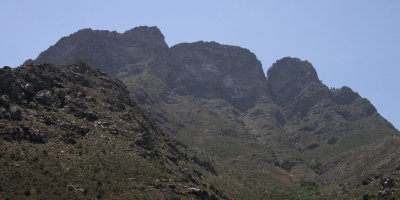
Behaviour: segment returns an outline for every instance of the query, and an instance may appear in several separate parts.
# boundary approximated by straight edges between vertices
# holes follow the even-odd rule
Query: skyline
[[[122,32],[141,25],[156,26],[161,30],[169,47],[182,42],[215,41],[222,44],[239,46],[248,49],[256,55],[263,65],[264,72],[277,60],[285,56],[296,57],[311,62],[316,69],[320,79],[329,87],[339,88],[343,86],[348,86],[365,98],[369,99],[379,112],[396,127],[400,128],[400,105],[396,102],[400,96],[397,78],[399,73],[398,60],[400,56],[400,27],[396,26],[400,15],[397,11],[400,7],[400,3],[393,1],[378,2],[372,1],[337,1],[333,2],[303,1],[254,1],[250,4],[246,1],[208,1],[197,2],[175,1],[170,2],[156,1],[141,2],[135,1],[118,1],[111,3],[104,1],[64,1],[60,2],[44,1],[11,1],[5,0],[0,3],[1,8],[6,8],[0,15],[0,25],[5,29],[0,34],[1,45],[0,50],[1,66],[18,66],[28,59],[35,59],[40,53],[56,43],[62,37],[67,36],[83,28],[89,28]]]

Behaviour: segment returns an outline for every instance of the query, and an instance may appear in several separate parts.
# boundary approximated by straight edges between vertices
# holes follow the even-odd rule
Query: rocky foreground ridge
[[[125,85],[120,81],[110,77],[84,63],[65,66],[58,66],[50,64],[32,65],[23,65],[17,68],[3,67],[0,72],[0,197],[6,199],[85,199],[104,198],[109,199],[152,198],[156,199],[183,198],[216,199],[224,197],[209,179],[217,175],[215,168],[208,162],[194,153],[185,145],[172,139],[138,108],[137,104],[131,99]]]
[[[364,179],[373,176],[382,177],[386,175],[396,177],[397,148],[389,141],[398,139],[398,131],[380,115],[369,101],[347,87],[332,90],[322,83],[311,63],[295,58],[286,57],[279,60],[270,67],[265,78],[261,64],[253,53],[244,48],[209,42],[184,43],[168,47],[160,30],[155,27],[138,27],[123,33],[85,29],[63,38],[52,47],[40,54],[38,58],[26,63],[42,63],[71,64],[82,60],[119,79],[125,84],[132,98],[164,129],[186,144],[215,161],[221,177],[230,178],[241,185],[241,189],[237,191],[221,183],[219,188],[234,196],[244,196],[249,199],[303,197],[318,199],[322,196],[336,198],[351,198],[366,195],[378,197],[378,190],[365,188],[370,186],[361,184]],[[373,158],[375,164],[369,163],[368,152],[374,152],[379,158]],[[355,157],[360,157],[358,164],[352,161]],[[374,146],[380,146],[379,151],[374,151]]]

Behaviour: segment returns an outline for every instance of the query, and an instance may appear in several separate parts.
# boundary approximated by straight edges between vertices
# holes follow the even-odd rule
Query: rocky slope
[[[121,81],[114,79],[84,63],[65,66],[56,66],[48,64],[34,65],[24,65],[17,68],[3,67],[0,72],[0,197],[6,199],[92,199],[96,198],[117,199],[127,199],[131,198],[148,199],[190,198],[209,199],[229,198],[212,183],[217,174],[216,169],[208,162],[194,153],[185,145],[167,136],[147,115],[142,112],[130,97],[126,88]]]
[[[64,64],[78,60],[83,60],[120,79],[127,87],[131,95],[148,114],[166,130],[172,133],[180,140],[196,149],[215,161],[221,177],[228,178],[242,186],[241,191],[233,190],[221,181],[219,187],[236,197],[241,196],[250,199],[270,198],[274,199],[296,197],[319,199],[322,196],[341,195],[345,193],[336,193],[336,185],[345,183],[348,192],[358,187],[359,182],[369,175],[365,174],[354,176],[360,167],[349,167],[349,171],[338,170],[337,159],[342,158],[340,166],[349,166],[354,158],[362,155],[363,149],[371,149],[372,143],[377,142],[383,145],[382,149],[389,149],[390,145],[385,141],[389,136],[398,135],[398,131],[380,115],[369,101],[347,87],[336,89],[330,89],[320,81],[312,64],[307,61],[288,57],[280,59],[269,68],[266,78],[262,71],[261,65],[253,53],[243,48],[210,42],[182,43],[169,48],[165,43],[162,35],[156,27],[139,27],[121,34],[115,32],[83,30],[63,39],[42,53],[33,63],[52,62]],[[376,170],[387,174],[394,170],[390,164],[379,168],[367,167],[370,172]],[[126,36],[131,41],[142,41],[122,44],[118,43],[119,39]],[[80,36],[83,32],[100,36],[87,38]],[[90,44],[104,44],[102,48],[90,49]],[[379,163],[385,162],[383,157],[375,161]],[[332,174],[342,178],[336,179]],[[125,49],[135,49],[132,52]]]

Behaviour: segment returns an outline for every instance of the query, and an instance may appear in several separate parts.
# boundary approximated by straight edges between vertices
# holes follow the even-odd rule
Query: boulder
[[[0,107],[0,119],[6,119],[10,117],[10,113],[3,107]]]
[[[47,133],[33,128],[28,128],[25,132],[25,139],[33,143],[46,143],[49,137]]]
[[[9,140],[27,140],[33,143],[46,143],[49,137],[48,134],[42,131],[26,126],[20,127],[22,126],[10,126],[3,129],[3,130],[0,134],[4,139]]]
[[[23,88],[23,89],[26,93],[27,94],[31,96],[35,95],[35,90],[32,84],[28,83],[24,85]]]
[[[6,108],[7,109],[8,109],[10,105],[9,102],[9,97],[6,95],[2,95],[0,98],[0,105]]]
[[[43,105],[49,106],[52,105],[53,101],[54,100],[51,92],[47,90],[41,90],[43,91],[39,91],[35,96],[34,99],[38,102]]]
[[[10,109],[10,116],[12,120],[22,120],[22,111],[20,107],[18,106],[12,106]]]
[[[87,114],[86,112],[86,117],[88,121],[95,121],[99,119],[98,115],[96,113],[92,112],[88,112]]]

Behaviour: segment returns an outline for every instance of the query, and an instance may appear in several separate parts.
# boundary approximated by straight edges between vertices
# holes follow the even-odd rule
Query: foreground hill
[[[160,31],[155,27],[138,27],[121,34],[117,32],[82,30],[62,39],[39,56],[33,63],[54,62],[62,65],[83,60],[120,79],[125,84],[133,99],[162,127],[172,133],[184,143],[191,146],[214,161],[222,177],[228,178],[242,186],[242,190],[238,191],[225,184],[220,184],[221,189],[230,193],[236,198],[258,199],[267,198],[279,199],[298,198],[320,199],[322,197],[342,198],[347,195],[359,196],[368,190],[360,184],[372,174],[380,174],[376,181],[386,175],[395,177],[396,168],[395,164],[387,164],[387,159],[394,163],[398,161],[393,143],[398,137],[398,131],[380,115],[369,101],[347,87],[336,89],[330,89],[320,81],[315,69],[310,62],[288,57],[278,60],[268,70],[266,79],[261,64],[253,53],[243,48],[210,42],[183,43],[168,48]],[[371,152],[375,154],[373,163],[368,162]],[[354,158],[360,158],[359,163],[354,162]],[[374,146],[381,146],[374,152]]]
[[[96,198],[119,199],[163,199],[186,198],[214,199],[227,198],[212,183],[212,178],[218,174],[212,165],[192,152],[186,145],[171,139],[151,120],[143,113],[129,96],[126,88],[121,81],[112,78],[84,63],[65,66],[55,66],[50,64],[32,65],[24,65],[13,69],[8,67],[0,68],[0,199],[92,199]]]

